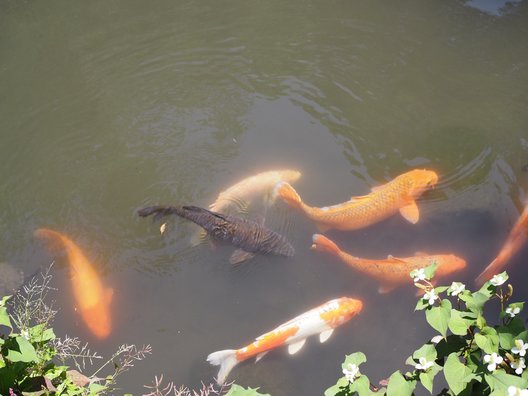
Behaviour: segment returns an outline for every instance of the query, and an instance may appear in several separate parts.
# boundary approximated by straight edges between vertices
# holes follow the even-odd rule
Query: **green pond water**
[[[274,395],[319,395],[339,378],[344,355],[361,350],[369,359],[362,369],[374,382],[387,377],[396,369],[407,370],[404,359],[433,334],[421,313],[412,312],[417,298],[411,282],[387,295],[378,294],[378,283],[330,257],[309,250],[315,225],[279,201],[266,211],[266,225],[284,235],[296,248],[295,258],[260,256],[235,268],[228,263],[231,247],[190,246],[189,241],[196,229],[181,219],[170,219],[167,234],[160,236],[157,223],[136,216],[137,208],[157,203],[209,205],[219,193],[238,180],[264,170],[290,168],[303,172],[295,186],[307,203],[321,207],[342,202],[413,168],[434,169],[440,176],[439,186],[420,199],[421,220],[414,226],[398,215],[363,230],[326,233],[347,251],[361,257],[410,256],[416,251],[454,253],[467,259],[468,269],[453,278],[473,287],[473,278],[493,259],[527,199],[528,174],[521,169],[528,163],[528,2],[480,1],[256,1],[21,1],[0,0],[0,261],[13,279],[29,275],[53,262],[56,305],[60,310],[55,323],[56,334],[81,336],[95,350],[107,356],[122,343],[152,344],[153,354],[119,379],[120,393],[142,394],[157,376],[192,387],[212,381],[218,370],[205,361],[212,351],[242,347],[264,332],[334,297],[349,296],[364,300],[364,312],[343,326],[323,345],[314,336],[296,356],[289,356],[284,348],[273,351],[257,364],[248,361],[234,368],[229,379]],[[106,285],[113,288],[111,337],[101,342],[90,334],[74,307],[66,260],[51,255],[32,234],[39,227],[53,228],[70,236],[93,262]],[[527,300],[526,248],[511,261],[508,268],[518,299]],[[259,216],[260,208],[249,208],[247,216]]]

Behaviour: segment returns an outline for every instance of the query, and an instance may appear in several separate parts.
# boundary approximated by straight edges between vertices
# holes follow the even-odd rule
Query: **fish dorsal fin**
[[[349,201],[349,202],[352,201],[352,202],[358,200],[363,200],[371,197],[368,195],[363,195],[361,196],[352,196]]]
[[[415,201],[410,201],[412,202],[406,205],[401,208],[400,209],[400,214],[408,221],[413,224],[417,223],[419,219],[419,210],[417,206]]]
[[[329,339],[332,334],[334,330],[335,329],[330,329],[325,331],[324,331],[319,334],[319,339],[320,343],[324,343],[325,342]]]
[[[418,251],[413,255],[418,256],[428,256],[431,255],[423,251]]]
[[[401,262],[402,263],[406,263],[408,262],[404,260],[393,256],[392,255],[388,255],[387,258],[388,260]]]
[[[254,257],[255,255],[254,253],[248,252],[241,249],[238,249],[234,251],[229,260],[230,264],[239,264]]]
[[[269,351],[265,351],[263,352],[258,354],[256,357],[255,363],[259,362]]]
[[[395,285],[391,284],[383,284],[379,286],[378,291],[381,294],[385,294],[391,292],[395,287]]]
[[[289,345],[288,348],[288,353],[291,355],[293,355],[297,353],[304,345],[306,341],[306,339],[303,339],[301,340]]]

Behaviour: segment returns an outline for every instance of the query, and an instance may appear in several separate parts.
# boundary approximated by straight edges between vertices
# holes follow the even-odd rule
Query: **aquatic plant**
[[[150,391],[143,396],[146,396],[216,396],[224,395],[227,396],[271,396],[266,394],[257,393],[258,388],[254,389],[250,388],[246,389],[238,385],[231,383],[218,386],[215,384],[210,384],[206,385],[202,382],[201,388],[196,390],[183,386],[178,387],[172,382],[163,385],[163,374],[158,377],[156,376],[152,384],[143,386]]]
[[[50,285],[51,277],[51,266],[38,278],[34,278],[12,296],[3,296],[0,301],[0,395],[45,395],[49,394],[62,395],[104,395],[112,392],[118,376],[132,367],[135,361],[142,360],[152,351],[149,345],[139,348],[134,345],[121,345],[116,352],[91,375],[84,374],[87,363],[93,364],[94,360],[103,359],[100,355],[89,350],[87,342],[83,344],[78,338],[57,338],[51,326],[57,312],[48,301],[48,293],[54,289]],[[102,378],[96,376],[111,365],[112,370]],[[77,370],[69,368],[64,362],[73,362]],[[54,360],[61,360],[61,365],[55,364]]]
[[[523,310],[524,302],[510,302],[513,295],[513,287],[509,284],[505,286],[508,276],[506,272],[496,275],[475,292],[468,291],[465,285],[459,282],[454,282],[449,286],[435,287],[431,281],[436,268],[435,264],[425,269],[411,272],[415,285],[424,291],[414,310],[424,311],[427,323],[440,334],[415,351],[405,362],[415,370],[406,372],[396,371],[386,380],[381,380],[379,386],[372,385],[367,375],[360,373],[360,365],[367,361],[365,355],[359,352],[348,355],[342,365],[343,375],[336,383],[325,391],[325,396],[372,395],[396,395],[401,396],[412,395],[419,383],[433,395],[433,383],[437,375],[441,373],[450,388],[441,390],[440,395],[528,395],[528,371],[526,367],[525,357],[528,349],[528,333],[523,320],[516,316]],[[493,326],[484,315],[484,306],[492,300],[500,302],[500,311],[498,323]]]

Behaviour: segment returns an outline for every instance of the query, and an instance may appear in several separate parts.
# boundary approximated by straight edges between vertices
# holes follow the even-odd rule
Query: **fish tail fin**
[[[274,188],[272,197],[278,196],[288,203],[289,205],[300,209],[302,205],[302,201],[299,195],[295,190],[289,183],[283,181],[278,183]]]
[[[312,237],[312,244],[311,249],[323,252],[327,252],[332,254],[337,255],[341,252],[340,248],[332,241],[326,237],[320,234],[314,234]]]
[[[165,216],[172,214],[179,214],[180,210],[179,208],[172,206],[162,206],[158,205],[156,206],[152,206],[141,208],[137,212],[140,217],[147,217],[154,214],[155,215],[154,219],[157,220]]]
[[[220,351],[214,352],[208,355],[207,360],[210,364],[215,365],[219,365],[220,369],[218,374],[216,380],[219,385],[223,385],[227,377],[230,372],[238,363],[236,356],[236,350],[222,350]]]
[[[476,285],[480,287],[481,286],[487,281],[489,280],[495,275],[499,273],[503,266],[503,260],[499,260],[499,258],[496,258],[478,275],[475,281]]]

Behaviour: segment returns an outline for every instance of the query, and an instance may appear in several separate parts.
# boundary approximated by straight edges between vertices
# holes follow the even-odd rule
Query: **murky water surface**
[[[0,261],[30,274],[54,259],[33,236],[34,229],[45,226],[65,233],[78,243],[114,291],[112,310],[114,325],[112,336],[101,342],[89,334],[73,307],[66,262],[58,259],[53,270],[59,308],[56,333],[82,336],[96,350],[107,355],[121,343],[152,344],[154,354],[120,379],[121,391],[139,394],[160,374],[177,383],[195,387],[218,374],[204,359],[213,351],[242,346],[277,325],[333,297],[350,296],[365,300],[362,314],[337,330],[325,345],[313,339],[293,358],[283,349],[272,352],[256,365],[247,361],[234,369],[230,379],[275,395],[319,395],[339,377],[344,354],[362,350],[369,358],[363,369],[375,382],[404,367],[405,358],[433,333],[420,313],[413,312],[416,299],[412,286],[379,296],[377,283],[332,258],[309,250],[315,226],[280,201],[266,212],[266,225],[284,234],[297,249],[295,258],[260,257],[234,268],[227,262],[233,249],[188,244],[195,229],[182,219],[171,219],[164,237],[150,220],[138,218],[134,212],[142,206],[155,203],[209,205],[224,188],[247,176],[268,169],[293,168],[303,172],[295,186],[308,204],[323,206],[342,202],[415,167],[433,169],[440,174],[440,186],[420,199],[421,221],[413,226],[398,215],[369,228],[350,232],[331,231],[327,235],[356,256],[371,258],[412,255],[415,251],[456,253],[468,260],[469,268],[456,279],[469,283],[496,254],[526,199],[528,174],[521,170],[528,160],[528,1],[417,1],[395,2],[348,1],[162,1],[157,3],[138,1],[44,2],[0,1]],[[518,299],[527,299],[526,248],[510,264],[509,270]],[[248,216],[259,216],[260,209],[249,207]]]

